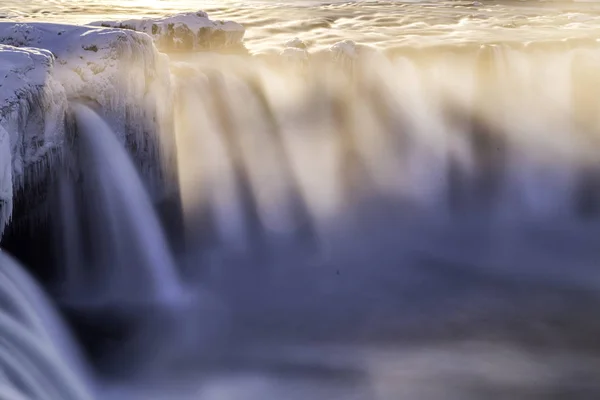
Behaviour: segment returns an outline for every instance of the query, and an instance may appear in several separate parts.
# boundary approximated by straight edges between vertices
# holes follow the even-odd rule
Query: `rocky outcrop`
[[[198,12],[186,13],[155,19],[137,19],[118,21],[102,21],[94,22],[90,25],[132,30],[146,33],[153,38],[158,49],[165,52],[188,51],[208,51],[235,49],[243,49],[242,43],[245,32],[243,25],[230,21],[211,20],[205,12],[199,10]]]
[[[12,216],[13,206],[13,193],[27,185],[37,185],[44,177],[45,172],[60,158],[65,129],[64,120],[67,107],[67,99],[64,89],[54,78],[52,73],[55,61],[53,54],[47,50],[0,45],[0,89],[0,235]]]
[[[135,150],[135,156],[144,174],[149,176],[160,175],[161,166],[172,162],[168,155],[172,153],[169,140],[170,136],[164,133],[171,130],[171,83],[167,56],[159,52],[148,35],[130,30],[44,23],[18,24],[0,22],[0,43],[22,47],[37,47],[54,57],[53,77],[63,87],[66,97],[71,101],[83,101],[98,110],[118,136],[130,149]]]
[[[164,171],[174,171],[174,151],[170,135],[172,123],[171,80],[167,56],[159,52],[148,35],[130,30],[43,23],[27,24],[0,22],[0,163],[0,233],[10,218],[13,208],[13,200],[19,190],[29,183],[27,202],[43,203],[43,194],[31,194],[32,188],[45,181],[48,171],[54,169],[52,164],[60,159],[66,134],[65,121],[70,100],[84,102],[99,111],[119,138],[132,153],[155,199],[171,189],[166,186],[177,181],[164,175]]]

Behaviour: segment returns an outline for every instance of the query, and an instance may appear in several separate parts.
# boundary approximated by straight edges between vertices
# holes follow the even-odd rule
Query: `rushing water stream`
[[[79,136],[79,162],[82,172],[83,198],[81,207],[90,207],[82,213],[89,216],[88,226],[89,232],[79,231],[69,233],[69,229],[62,230],[75,238],[87,237],[89,252],[85,257],[78,257],[84,246],[74,246],[69,237],[65,238],[65,257],[71,262],[65,262],[69,267],[61,281],[68,286],[62,289],[72,298],[64,299],[68,302],[79,303],[117,304],[130,301],[167,303],[175,303],[185,294],[165,237],[149,197],[125,149],[102,119],[90,109],[82,105],[73,105]],[[68,193],[62,193],[63,211],[66,221],[65,226],[77,225],[77,219],[82,215],[77,206],[73,207],[74,199],[68,199]],[[84,269],[81,265],[90,265]]]
[[[55,282],[49,285],[50,301],[5,253],[0,253],[0,397],[10,399],[232,399],[236,400],[594,398],[600,394],[598,336],[600,233],[600,104],[596,101],[600,83],[600,14],[594,5],[523,4],[515,2],[370,2],[208,4],[210,15],[238,20],[248,26],[247,46],[257,57],[201,53],[171,55],[170,66],[174,88],[172,141],[176,148],[180,226],[153,202],[130,154],[102,118],[102,110],[71,103],[76,133],[67,147],[74,166],[51,186],[52,236],[60,256],[47,264],[60,266]],[[5,8],[10,19],[83,21],[126,14],[157,15],[190,7],[189,2],[101,2],[30,1]],[[316,51],[344,37],[372,46],[338,54],[329,61],[316,55],[308,62],[265,55],[297,35]],[[75,333],[74,341],[58,316],[62,313]],[[83,343],[83,357],[74,343]]]

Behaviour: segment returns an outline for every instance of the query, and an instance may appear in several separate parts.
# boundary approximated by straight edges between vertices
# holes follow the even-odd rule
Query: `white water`
[[[571,325],[559,333],[544,320],[560,317],[569,304],[584,314],[582,334],[594,320],[574,293],[598,290],[600,275],[595,265],[598,246],[597,182],[596,106],[585,101],[593,95],[599,76],[597,48],[556,44],[543,48],[502,46],[400,55],[394,58],[378,57],[337,65],[316,62],[306,70],[268,65],[258,60],[201,55],[172,66],[177,80],[176,135],[188,248],[184,268],[199,270],[202,281],[223,299],[232,315],[232,325],[221,332],[225,344],[215,341],[219,362],[200,357],[180,362],[205,371],[188,379],[163,369],[160,379],[117,391],[117,398],[148,398],[156,390],[158,398],[281,398],[325,398],[394,399],[402,395],[424,398],[480,398],[482,392],[548,396],[567,388],[572,365],[588,370],[583,358],[567,362],[560,349],[573,333]],[[542,351],[553,359],[541,361],[527,351],[512,349],[518,331],[535,342],[552,343]],[[474,342],[488,338],[500,348],[478,347]],[[393,336],[387,359],[379,346]],[[415,337],[440,346],[411,344]],[[452,338],[454,323],[466,327]],[[310,225],[309,241],[300,231]],[[290,368],[292,377],[274,370]],[[287,344],[307,344],[291,351]],[[479,363],[495,366],[484,371]],[[272,342],[286,344],[280,350]]]
[[[78,156],[84,188],[80,205],[86,214],[78,214],[73,205],[65,202],[62,212],[66,214],[65,234],[67,267],[74,268],[65,271],[65,287],[60,289],[66,296],[65,301],[73,305],[91,303],[100,306],[114,306],[125,303],[176,304],[185,296],[183,287],[159,221],[147,193],[129,156],[106,123],[94,111],[83,105],[72,105],[78,129]],[[89,258],[78,258],[77,253],[82,251],[82,244],[78,245],[69,241],[78,237],[89,240]],[[90,219],[79,223],[82,227],[78,234],[74,233],[75,219],[85,215]],[[70,203],[75,193],[68,193],[68,183],[63,183],[63,194]]]
[[[232,219],[216,225],[232,224],[243,230],[232,218],[240,212],[239,197],[228,177],[236,164],[246,171],[262,223],[276,231],[290,224],[290,196],[304,196],[314,220],[330,217],[353,201],[343,177],[353,168],[363,169],[359,184],[369,186],[372,193],[402,198],[425,212],[442,215],[454,212],[451,198],[456,191],[462,191],[464,206],[484,200],[467,197],[488,196],[477,191],[495,190],[493,203],[485,206],[493,219],[515,223],[522,220],[577,219],[579,181],[597,168],[596,111],[598,107],[589,102],[599,77],[599,45],[577,47],[556,43],[545,48],[504,46],[474,47],[455,53],[451,47],[439,52],[433,50],[387,58],[376,54],[354,62],[354,71],[349,74],[340,67],[317,62],[301,75],[295,69],[264,66],[260,61],[244,60],[234,67],[227,57],[208,56],[195,59],[186,71],[180,64],[174,72],[183,74],[177,91],[180,95],[177,136],[183,195],[187,203],[208,202],[217,207],[231,204],[224,214]],[[203,191],[213,196],[223,192],[223,201],[203,197]],[[230,189],[208,189],[218,184]]]
[[[440,44],[519,42],[589,37],[590,31],[600,27],[600,5],[596,2],[558,1],[515,1],[511,0],[491,1],[443,1],[360,0],[354,1],[287,0],[283,1],[267,0],[238,1],[230,0],[167,0],[163,1],[143,0],[116,1],[112,0],[26,0],[18,3],[6,4],[0,10],[9,18],[21,21],[59,21],[79,24],[98,20],[161,16],[181,12],[200,9],[207,11],[212,19],[233,20],[247,27],[246,41],[250,50],[258,52],[280,49],[286,41],[296,36],[309,43],[313,49],[325,48],[341,40],[349,39],[383,49]]]
[[[0,384],[2,396],[7,399],[54,399],[91,400],[95,390],[88,368],[84,363],[78,349],[74,346],[71,336],[49,299],[18,263],[0,251],[0,306],[3,311],[0,315],[0,368],[3,372],[3,378]]]

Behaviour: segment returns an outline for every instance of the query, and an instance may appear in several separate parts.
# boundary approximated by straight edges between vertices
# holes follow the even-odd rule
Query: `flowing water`
[[[88,368],[84,363],[78,350],[72,343],[72,338],[51,302],[30,276],[27,275],[19,264],[4,253],[0,253],[0,273],[2,277],[1,296],[2,313],[0,318],[1,346],[0,365],[3,372],[0,387],[3,398],[12,399],[30,398],[47,399],[91,399],[94,392]]]
[[[160,220],[129,155],[102,119],[102,111],[73,104],[78,134],[71,151],[78,168],[59,182],[55,191],[64,280],[51,289],[64,312],[95,320],[79,340],[97,347],[115,340],[127,345],[101,347],[102,356],[89,357],[113,373],[93,384],[98,399],[414,399],[595,398],[599,395],[598,316],[600,206],[599,107],[596,100],[600,84],[600,5],[562,2],[258,2],[120,1],[27,1],[1,8],[11,20],[86,21],[160,15],[201,7],[213,17],[237,20],[248,27],[246,45],[254,54],[280,50],[286,40],[299,36],[315,52],[345,38],[367,45],[357,56],[341,52],[331,61],[315,55],[308,64],[277,58],[208,54],[170,56],[174,88],[174,135],[184,228],[173,238],[162,229],[174,221]],[[0,323],[13,333],[10,317],[29,327],[24,336],[43,331],[49,322],[31,316],[41,305],[22,304],[11,285],[0,287],[0,301],[8,307]],[[85,393],[44,395],[35,382],[47,381],[45,369],[27,381],[17,376],[9,383],[33,398],[87,398]],[[49,335],[48,347],[60,352],[74,372],[85,369],[62,328]],[[6,375],[24,373],[24,363],[5,361]],[[113,324],[122,330],[117,339],[102,330]],[[60,388],[78,387],[67,373]]]
[[[172,0],[163,1],[149,0],[130,0],[117,2],[110,0],[27,0],[17,3],[6,1],[0,4],[0,9],[7,18],[23,21],[39,20],[84,23],[97,20],[157,16],[198,9],[206,10],[213,19],[230,19],[247,26],[246,43],[254,51],[262,51],[280,47],[288,40],[296,36],[320,49],[338,41],[348,39],[386,49],[402,46],[419,46],[424,44],[509,41],[558,40],[566,38],[585,37],[600,27],[600,4],[594,1],[431,1],[390,1],[374,0],[368,1],[318,0],[266,1],[257,0],[242,2],[231,0],[218,1]]]
[[[593,371],[596,360],[581,353],[593,340],[598,270],[598,171],[595,106],[589,103],[600,77],[595,47],[558,43],[549,45],[472,47],[390,55],[369,54],[361,61],[334,63],[317,61],[302,68],[254,59],[202,54],[173,64],[177,97],[175,130],[187,249],[179,258],[184,274],[218,296],[219,301],[195,329],[202,338],[168,362],[153,382],[140,384],[140,399],[158,391],[158,399],[179,395],[185,398],[311,398],[477,398],[481,396],[539,398],[569,393],[579,397],[597,391]],[[207,321],[219,321],[217,335],[205,334]],[[179,368],[203,371],[189,379]]]
[[[70,266],[61,280],[67,287],[61,289],[73,297],[64,301],[75,303],[97,303],[101,306],[130,301],[174,303],[185,294],[165,237],[149,197],[126,150],[105,122],[89,108],[83,105],[73,105],[79,135],[78,156],[81,173],[83,198],[80,207],[87,207],[86,211],[77,211],[78,206],[69,195],[67,182],[63,182],[65,186],[61,192],[64,206],[61,211],[65,216],[65,233],[74,238],[87,238],[89,254],[80,256],[84,244],[74,245],[69,236],[65,238],[65,249],[66,265]],[[84,225],[78,232],[76,219],[83,213],[90,219],[79,224]],[[76,231],[69,233],[69,226]]]

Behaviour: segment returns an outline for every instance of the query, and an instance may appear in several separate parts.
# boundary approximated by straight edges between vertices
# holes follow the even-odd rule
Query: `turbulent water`
[[[91,348],[91,360],[110,376],[98,380],[98,399],[298,399],[413,399],[596,398],[600,392],[598,338],[600,227],[600,108],[596,101],[600,85],[600,4],[572,2],[322,2],[62,1],[26,1],[1,5],[4,16],[13,20],[76,22],[162,15],[202,8],[213,18],[232,19],[246,26],[246,45],[252,54],[281,49],[286,41],[298,36],[313,53],[343,39],[370,46],[359,51],[301,60],[216,54],[171,55],[174,125],[173,129],[183,220],[179,231],[168,217],[160,223],[130,157],[96,111],[73,104],[79,140],[70,150],[79,159],[79,180],[62,180],[56,188],[58,227],[52,238],[61,238],[68,277],[95,284],[75,292],[68,282],[51,287],[57,303],[90,325],[77,337]],[[194,295],[174,308],[159,299],[182,293],[184,287]],[[93,296],[114,300],[99,312]],[[139,302],[139,295],[158,301]]]
[[[83,23],[101,19],[118,19],[148,16],[160,16],[172,13],[200,9],[207,11],[212,18],[229,19],[243,24],[248,30],[246,37],[247,45],[255,51],[277,48],[290,39],[297,36],[318,48],[348,39],[382,48],[444,43],[550,40],[589,37],[590,31],[600,29],[600,5],[593,2],[491,1],[342,1],[336,0],[324,2],[313,0],[281,1],[251,1],[247,2],[171,0],[164,1],[134,0],[114,2],[110,0],[90,1],[50,0],[52,1],[27,0],[17,3],[5,1],[0,5],[0,10],[7,18],[22,21],[55,21]]]

